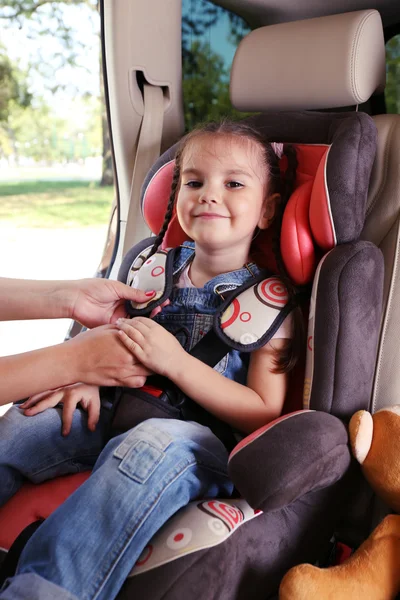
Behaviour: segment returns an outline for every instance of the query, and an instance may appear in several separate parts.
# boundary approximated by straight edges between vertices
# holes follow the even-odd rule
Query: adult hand
[[[70,433],[74,412],[79,404],[88,414],[88,426],[89,430],[94,431],[98,422],[100,414],[100,400],[99,387],[95,386],[78,383],[72,385],[63,387],[53,390],[49,390],[32,396],[20,406],[26,416],[33,416],[48,409],[56,406],[61,403],[63,405],[62,414],[62,435],[66,436]]]
[[[151,370],[143,365],[139,360],[132,355],[122,342],[118,330],[111,325],[105,325],[80,334],[65,343],[68,347],[71,366],[73,370],[73,380],[91,384],[109,386],[117,385],[136,388],[144,386],[147,376],[151,374]]]
[[[70,296],[68,300],[70,317],[78,321],[86,327],[91,328],[101,325],[115,323],[118,318],[126,316],[125,303],[126,300],[134,301],[140,303],[148,302],[155,292],[138,290],[122,283],[122,282],[106,279],[85,279],[68,282],[67,293]]]
[[[152,310],[149,316],[149,318],[152,318],[161,313],[164,307],[170,304],[170,300],[168,299],[165,301],[159,306]]]

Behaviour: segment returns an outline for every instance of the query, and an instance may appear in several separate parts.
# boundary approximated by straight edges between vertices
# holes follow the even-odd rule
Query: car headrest
[[[280,242],[283,260],[289,275],[296,284],[301,285],[311,281],[320,256],[338,244],[358,240],[364,223],[369,179],[376,151],[376,129],[373,121],[367,114],[358,112],[338,113],[274,113],[253,116],[245,120],[253,127],[262,131],[268,140],[294,144],[298,162],[295,187],[284,212]],[[147,225],[156,235],[162,226],[169,198],[177,143],[164,153],[157,161],[147,176],[143,185],[141,199],[142,212]],[[256,237],[252,246],[252,257],[259,265],[275,270],[271,247],[271,228]],[[187,238],[174,214],[163,242],[164,247],[175,247]],[[281,158],[282,173],[286,167],[286,157]]]
[[[230,88],[231,102],[236,109],[243,111],[288,110],[319,109],[351,106],[367,101],[373,93],[383,91],[386,77],[385,62],[385,45],[381,17],[377,10],[363,10],[354,12],[268,26],[255,29],[242,40],[237,49],[232,66]]]

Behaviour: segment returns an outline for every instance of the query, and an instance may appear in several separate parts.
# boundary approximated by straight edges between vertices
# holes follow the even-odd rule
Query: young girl
[[[169,378],[191,399],[235,430],[250,433],[280,415],[285,397],[288,372],[295,362],[299,329],[289,316],[270,342],[250,355],[233,350],[213,370],[187,352],[211,326],[212,315],[223,300],[215,291],[220,283],[233,282],[240,285],[261,272],[249,259],[251,243],[258,230],[268,228],[274,219],[278,204],[284,206],[290,190],[280,199],[281,181],[277,157],[271,145],[247,125],[225,122],[206,126],[184,137],[177,155],[170,200],[162,230],[155,240],[153,253],[161,244],[174,208],[182,228],[194,243],[184,244],[174,264],[175,285],[168,305],[152,319],[141,317],[120,321],[121,339],[146,369]],[[230,496],[234,488],[227,475],[228,454],[224,445],[208,428],[196,422],[170,419],[149,419],[133,429],[110,440],[97,459],[91,477],[38,529],[23,551],[16,576],[12,578],[0,598],[112,599],[116,596],[133,565],[152,536],[177,510],[192,500],[201,497]],[[25,477],[37,482],[62,473],[90,468],[101,449],[108,420],[107,411],[103,411],[95,432],[85,430],[82,411],[73,411],[68,437],[59,436],[60,408],[41,412],[33,421],[26,419],[19,408],[8,412],[8,420],[0,422],[0,455],[7,464],[0,467],[1,481],[6,483],[3,501],[17,490]],[[36,411],[72,397],[67,388],[39,397]],[[94,404],[99,403],[97,390],[83,386],[73,388],[73,398],[68,409],[92,395]],[[294,181],[295,157],[290,152],[287,181]],[[35,456],[33,450],[32,437],[36,440]]]

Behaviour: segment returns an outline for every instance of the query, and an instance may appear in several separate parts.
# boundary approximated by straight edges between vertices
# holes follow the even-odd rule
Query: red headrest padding
[[[326,183],[326,161],[330,147],[326,145],[310,145],[294,144],[298,164],[296,172],[296,182],[295,189],[288,202],[283,217],[281,236],[281,254],[288,273],[293,282],[298,285],[304,285],[312,280],[317,264],[315,245],[326,251],[332,249],[336,243],[329,206],[329,198]],[[283,158],[281,167],[283,172],[286,168],[286,160]],[[317,217],[313,214],[318,209]]]
[[[326,166],[328,157],[329,149],[322,158],[318,166],[311,195],[310,206],[310,224],[315,242],[319,247],[325,251],[329,251],[336,246],[336,237],[333,225],[333,221],[330,206],[329,192],[326,180]]]
[[[325,250],[331,249],[336,242],[329,205],[329,199],[326,183],[326,162],[329,149],[328,145],[311,145],[293,144],[296,150],[298,164],[295,189],[287,204],[283,218],[281,236],[281,250],[284,263],[291,279],[299,286],[312,280],[316,265],[314,243]],[[174,160],[168,160],[152,177],[143,195],[142,205],[143,215],[152,232],[157,234],[161,228],[169,199],[173,174]],[[267,266],[275,271],[275,263],[271,254],[271,231],[260,232],[254,245],[253,257],[260,266]],[[175,247],[187,239],[174,213],[163,242],[163,247]],[[286,157],[282,157],[281,166],[282,170],[286,170]],[[265,254],[265,260],[259,261],[261,254]]]
[[[308,181],[296,188],[289,200],[284,213],[282,225],[281,242],[281,250],[282,258],[289,276],[295,284],[300,285],[307,283],[312,279],[316,266],[316,257],[309,219],[309,211],[310,201],[313,185],[313,181]]]

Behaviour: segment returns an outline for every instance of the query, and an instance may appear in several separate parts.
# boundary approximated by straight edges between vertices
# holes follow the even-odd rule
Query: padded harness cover
[[[286,317],[293,308],[293,304],[288,302],[288,293],[282,281],[276,277],[266,277],[264,273],[259,277],[251,279],[241,286],[229,292],[229,296],[217,310],[214,316],[213,325],[214,331],[227,346],[243,352],[250,352],[264,346],[278,329]],[[153,290],[157,292],[149,301],[140,304],[133,302],[127,304],[127,309],[132,316],[149,315],[154,308],[161,305],[170,295],[173,284],[173,264],[177,248],[168,251],[160,250],[147,259],[152,244],[136,255],[136,246],[128,254],[128,260],[132,262],[124,282],[133,287],[144,291]],[[125,277],[125,268],[122,273]],[[185,248],[190,246],[183,244]]]

